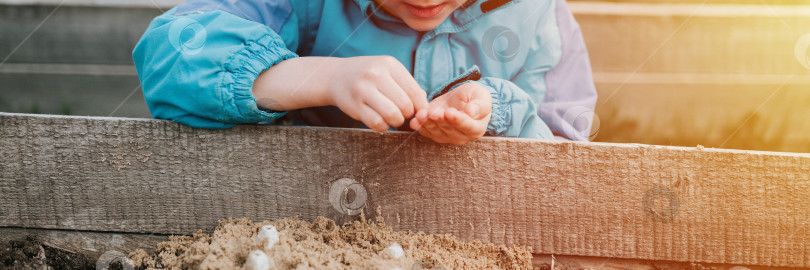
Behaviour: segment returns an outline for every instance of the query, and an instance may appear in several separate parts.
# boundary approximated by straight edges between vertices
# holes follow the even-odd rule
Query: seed
[[[403,256],[404,256],[404,251],[402,247],[397,243],[393,243],[388,247],[384,249],[384,252],[386,252],[391,255],[394,259],[397,259]]]
[[[271,225],[264,225],[266,226],[262,226],[258,234],[258,239],[262,240],[266,239],[266,249],[271,249],[279,240],[279,233],[275,227]]]
[[[261,250],[255,250],[250,253],[244,266],[244,269],[249,270],[268,270],[271,268],[272,264],[269,257]]]

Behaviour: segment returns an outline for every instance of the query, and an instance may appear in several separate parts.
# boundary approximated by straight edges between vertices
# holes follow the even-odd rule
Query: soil
[[[469,243],[461,242],[448,235],[430,235],[408,232],[394,232],[380,222],[368,223],[357,222],[338,227],[328,219],[320,218],[311,223],[292,218],[271,222],[253,223],[244,219],[223,221],[214,233],[210,235],[199,232],[192,236],[176,236],[158,245],[158,251],[152,254],[139,250],[130,254],[130,260],[114,260],[104,265],[106,270],[161,268],[210,268],[239,269],[244,262],[245,254],[252,248],[261,249],[271,255],[277,269],[393,269],[397,267],[404,270],[429,269],[531,269],[529,248],[495,246],[474,241]],[[96,256],[72,252],[53,246],[33,235],[5,236],[0,241],[0,269],[95,269],[101,259]],[[699,270],[748,269],[728,266],[715,267],[696,263],[657,261],[632,261],[623,266],[619,262],[608,269],[629,269],[641,265],[643,269],[668,270]],[[281,241],[269,250],[262,249],[253,237],[264,224],[272,224],[281,230]],[[571,270],[594,269],[594,267],[579,264],[576,260],[558,259],[553,270]],[[381,249],[394,241],[404,248],[404,257],[396,260]],[[551,270],[551,264],[535,262],[534,269]],[[777,269],[773,268],[751,268],[756,269]],[[588,260],[578,261],[587,264]],[[138,266],[132,267],[136,261]]]
[[[325,218],[319,218],[311,223],[294,218],[289,218],[271,222],[254,223],[246,219],[223,220],[211,235],[198,232],[191,236],[171,236],[168,241],[160,243],[154,253],[138,250],[129,254],[129,259],[111,261],[104,269],[242,269],[247,256],[252,250],[261,250],[267,254],[274,265],[273,269],[400,269],[406,270],[427,269],[532,269],[532,257],[530,247],[506,247],[476,241],[462,242],[449,235],[432,235],[410,232],[397,232],[384,225],[382,220],[370,221],[362,220],[340,226]],[[0,238],[0,269],[95,269],[101,259],[96,256],[73,252],[51,245],[34,235],[7,236]],[[627,266],[642,265],[644,269],[669,270],[698,270],[743,269],[747,268],[714,267],[695,263],[647,261],[643,264],[633,261]],[[271,248],[263,248],[264,242],[255,238],[260,227],[269,224],[279,229],[279,242]],[[553,270],[576,270],[594,268],[569,260],[558,258]],[[384,249],[394,243],[400,244],[405,254],[399,258],[394,258]],[[534,269],[552,269],[549,263],[535,263]],[[609,269],[628,269],[633,268],[617,267]],[[588,260],[578,261],[587,264]]]
[[[530,247],[509,247],[476,241],[463,242],[450,235],[434,235],[418,232],[394,231],[380,220],[368,221],[364,219],[340,226],[327,218],[319,217],[311,223],[295,218],[288,218],[275,221],[255,223],[245,219],[233,219],[222,221],[211,235],[199,232],[191,236],[172,236],[168,242],[159,243],[154,254],[148,254],[141,249],[129,254],[137,269],[237,269],[242,268],[249,253],[254,250],[261,250],[267,254],[274,269],[483,269],[532,269],[532,256]],[[261,226],[270,224],[279,230],[279,241],[269,249],[264,248],[264,242],[256,237]],[[382,250],[397,242],[404,251],[404,256],[395,259],[389,252]]]
[[[95,263],[83,255],[67,251],[45,244],[34,236],[21,236],[21,237],[0,242],[0,269],[95,269]]]

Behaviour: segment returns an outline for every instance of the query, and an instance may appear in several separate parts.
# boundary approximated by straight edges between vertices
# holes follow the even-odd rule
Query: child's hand
[[[484,134],[491,117],[492,103],[489,91],[477,83],[465,83],[445,94],[436,98],[430,102],[428,109],[419,111],[410,123],[410,127],[424,136],[428,137],[439,143],[449,143],[460,145],[481,138]]]
[[[362,56],[349,58],[340,58],[332,68],[329,91],[331,102],[349,116],[362,122],[367,126],[377,131],[386,131],[390,126],[397,127],[403,124],[406,119],[411,117],[417,112],[428,108],[426,93],[418,84],[409,72],[396,58],[388,56]]]

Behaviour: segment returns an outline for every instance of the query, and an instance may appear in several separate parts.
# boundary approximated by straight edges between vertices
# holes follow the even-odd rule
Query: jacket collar
[[[449,22],[455,27],[461,27],[481,17],[485,14],[511,4],[522,0],[468,0],[463,6],[452,13],[448,19],[439,26],[439,28],[443,27]],[[384,9],[378,7],[376,3],[372,0],[353,0],[359,7],[361,11],[365,16],[369,16],[373,15],[379,18],[397,22],[402,22],[402,20],[384,10]]]

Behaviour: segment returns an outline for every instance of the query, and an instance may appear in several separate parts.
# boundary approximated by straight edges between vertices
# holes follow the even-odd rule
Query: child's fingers
[[[464,108],[464,110],[467,115],[471,117],[478,117],[481,110],[480,111],[480,106],[474,103],[468,103]]]
[[[415,116],[414,118],[410,119],[410,127],[415,131],[417,131],[424,128],[435,128],[436,124],[425,117],[424,120],[420,119],[420,118]],[[423,114],[427,115],[427,111]]]
[[[482,125],[479,120],[475,120],[468,118],[461,123],[454,127],[460,132],[468,135],[469,136],[482,136],[486,128],[485,124]]]
[[[485,126],[482,126],[481,120],[475,120],[468,115],[457,110],[447,111],[454,115],[450,116],[446,116],[446,118],[450,119],[449,123],[453,124],[453,128],[464,134],[468,136],[480,136],[478,135],[484,132]]]
[[[370,91],[369,96],[365,101],[365,104],[375,111],[378,115],[382,117],[388,125],[396,127],[400,126],[404,123],[405,119],[401,112],[395,104],[381,93],[377,91]]]
[[[431,138],[435,141],[439,143],[449,143],[451,138],[450,137],[447,133],[445,129],[441,128],[436,128],[430,130],[433,135]]]
[[[414,110],[418,112],[419,111],[428,108],[427,94],[425,90],[422,89],[410,73],[405,67],[400,64],[399,67],[392,72],[392,77],[397,84],[403,89],[410,98],[413,104]]]
[[[411,100],[411,98],[397,83],[391,76],[387,76],[379,82],[378,89],[390,100],[398,107],[402,115],[406,118],[412,117],[415,111],[414,105]]]
[[[423,136],[431,139],[438,143],[445,143],[444,138],[439,134],[437,134],[437,131],[438,130],[424,127],[423,128],[418,130],[419,133]]]
[[[470,118],[469,116],[463,113],[462,113],[456,109],[451,107],[452,108],[448,108],[445,112],[445,118],[450,124],[457,125],[461,123],[464,119],[465,118]]]
[[[475,98],[465,105],[464,110],[469,116],[476,120],[480,120],[492,113],[491,112],[492,108],[492,104],[491,97],[487,96]]]
[[[423,124],[423,128],[432,129],[434,129],[438,127],[437,122],[433,121],[427,121],[427,122]]]
[[[443,122],[435,123],[431,121],[425,124],[417,131],[422,135],[431,139],[438,143],[451,143],[456,145],[460,145],[478,138],[479,136],[465,134],[456,128],[449,122]],[[472,121],[470,117],[465,118]],[[459,114],[461,112],[455,111]]]
[[[447,137],[446,137],[448,142],[457,145],[462,145],[474,139],[474,137],[472,137],[466,134],[464,134],[458,130],[454,128],[448,128],[450,129],[443,130]]]
[[[424,136],[430,138],[435,141],[439,143],[447,143],[447,135],[442,132],[442,129],[446,128],[447,124],[440,123],[433,121],[428,120],[428,122],[424,123],[420,129],[417,131]]]
[[[414,118],[418,120],[420,124],[423,124],[427,122],[428,120],[428,111],[427,109],[423,109],[423,110],[417,112]]]
[[[428,118],[429,120],[438,122],[440,121],[444,121],[444,111],[446,111],[442,108],[436,107],[434,107],[429,109],[428,114]]]
[[[478,122],[475,120],[470,119],[472,118],[467,118],[462,122],[452,128],[461,133],[471,137],[476,137],[482,135],[484,130],[480,127]]]
[[[359,120],[367,126],[372,129],[376,131],[382,132],[388,129],[389,127],[385,122],[381,116],[374,110],[370,107],[364,104],[357,109],[357,111],[359,114]]]
[[[411,129],[417,131],[421,129],[423,125],[418,119],[414,117],[409,121],[409,125]]]
[[[432,129],[434,134],[439,134],[436,136],[441,138],[436,142],[441,141],[444,143],[450,143],[454,144],[459,145],[463,144],[473,139],[473,136],[468,135],[462,133],[454,127],[452,123],[446,122],[436,124],[438,128]]]
[[[451,127],[446,121],[439,121],[434,123],[436,124],[435,125],[432,129],[438,130],[442,130],[447,129]],[[433,122],[432,120],[431,122]]]

